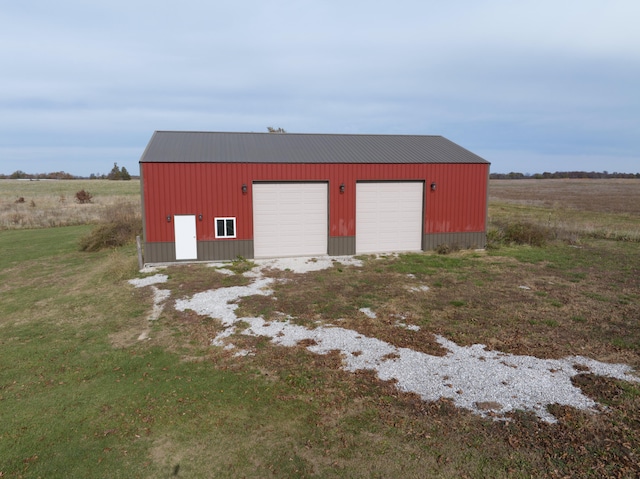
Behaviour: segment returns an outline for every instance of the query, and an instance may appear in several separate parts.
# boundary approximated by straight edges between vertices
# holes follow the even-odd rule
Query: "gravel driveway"
[[[448,397],[459,407],[468,409],[479,415],[502,419],[505,413],[516,410],[533,411],[542,421],[555,422],[556,418],[548,412],[547,406],[554,403],[597,412],[604,407],[583,394],[571,381],[572,376],[585,372],[635,382],[640,382],[629,366],[622,364],[609,364],[578,356],[552,360],[509,354],[488,350],[481,343],[463,348],[441,336],[436,337],[438,343],[449,352],[444,356],[435,356],[405,348],[399,348],[378,339],[364,336],[357,332],[336,326],[326,325],[311,329],[295,324],[283,314],[283,321],[266,321],[260,317],[238,317],[235,313],[238,305],[231,303],[241,297],[255,295],[272,295],[270,288],[274,280],[263,276],[261,272],[266,268],[286,269],[301,273],[330,267],[336,259],[343,265],[359,263],[353,257],[327,258],[296,258],[256,261],[257,267],[245,274],[254,280],[247,286],[221,288],[195,294],[191,298],[174,301],[176,309],[182,311],[189,309],[220,320],[225,330],[212,340],[212,345],[230,349],[235,347],[227,339],[237,332],[235,326],[238,321],[243,321],[242,334],[269,337],[273,343],[285,347],[304,341],[309,351],[321,355],[338,349],[343,357],[343,366],[347,371],[374,370],[381,380],[395,380],[399,390],[416,393],[428,402]],[[139,287],[150,286],[156,288],[156,302],[152,316],[158,317],[158,310],[170,295],[157,286],[168,279],[165,275],[157,275],[130,282]],[[253,353],[237,349],[237,356]],[[365,314],[375,318],[375,311],[367,310]]]

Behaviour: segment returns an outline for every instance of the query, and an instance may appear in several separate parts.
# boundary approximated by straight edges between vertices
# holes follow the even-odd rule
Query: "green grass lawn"
[[[148,302],[143,293],[128,286],[113,269],[114,264],[135,275],[134,251],[130,248],[115,252],[89,254],[77,252],[78,237],[88,231],[87,226],[37,230],[0,232],[0,249],[6,253],[0,261],[0,352],[3,366],[0,370],[0,477],[170,477],[178,470],[181,477],[232,477],[234,469],[251,470],[251,457],[258,451],[267,456],[270,466],[282,471],[293,471],[297,463],[289,461],[287,437],[305,432],[305,417],[311,412],[306,404],[296,401],[277,401],[281,388],[249,371],[217,369],[210,361],[185,361],[180,355],[143,342],[130,348],[115,348],[109,337],[145,315]]]
[[[541,423],[532,414],[515,413],[510,422],[495,422],[454,407],[448,400],[426,403],[365,372],[343,372],[338,354],[315,356],[302,347],[278,348],[263,338],[237,337],[233,342],[256,352],[243,358],[208,344],[220,327],[215,320],[167,307],[160,319],[150,326],[146,318],[153,304],[149,288],[134,289],[126,280],[138,276],[134,246],[93,253],[80,253],[77,241],[92,229],[88,225],[45,229],[0,231],[0,473],[0,477],[48,478],[89,477],[117,478],[226,477],[636,477],[640,450],[640,390],[638,386],[584,374],[576,379],[585,393],[610,407],[599,415],[555,406],[556,424]],[[432,334],[443,334],[461,344],[481,342],[506,352],[558,357],[577,351],[595,358],[640,365],[639,244],[592,239],[579,248],[555,241],[544,247],[506,246],[485,253],[461,252],[450,255],[416,254],[372,260],[366,257],[363,268],[345,266],[303,275],[272,273],[290,281],[278,283],[274,297],[248,297],[239,302],[242,311],[268,316],[279,311],[293,315],[302,324],[343,319],[343,325],[401,346],[437,353]],[[173,298],[212,288],[246,284],[244,276],[224,276],[201,264],[168,268]],[[391,327],[384,321],[365,320],[357,308],[374,307],[383,318],[402,310],[406,323],[422,326],[419,334]],[[411,301],[406,285],[428,282],[436,293]],[[536,285],[536,293],[526,297],[514,286],[525,280]],[[138,340],[139,333],[150,327],[150,340]]]

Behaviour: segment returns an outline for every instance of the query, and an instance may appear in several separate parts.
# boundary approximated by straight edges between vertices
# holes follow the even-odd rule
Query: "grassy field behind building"
[[[140,206],[140,184],[139,180],[123,181],[97,180],[14,180],[0,179],[0,229],[31,229],[96,223],[102,220],[105,209],[115,204],[133,205]],[[79,204],[76,199],[76,193],[84,190],[93,196],[90,203]]]

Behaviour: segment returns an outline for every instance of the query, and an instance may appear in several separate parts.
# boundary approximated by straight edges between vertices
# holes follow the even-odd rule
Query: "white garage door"
[[[253,184],[254,254],[256,258],[295,256],[309,256],[327,254],[328,226],[327,183],[292,183],[260,184]]]
[[[420,251],[422,242],[423,208],[423,182],[367,182],[356,184],[356,253],[370,253],[400,251]]]

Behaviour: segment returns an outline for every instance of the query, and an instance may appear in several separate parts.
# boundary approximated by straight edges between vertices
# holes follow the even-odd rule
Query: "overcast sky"
[[[492,162],[491,172],[599,171],[640,173],[640,0],[452,0],[446,1],[418,0],[306,0],[230,1],[209,0],[155,1],[22,0],[1,2],[0,17],[0,173],[66,171],[75,175],[110,172],[114,162],[137,174],[139,159],[154,130],[250,131],[266,133],[267,126],[281,127],[291,133],[440,134]]]

